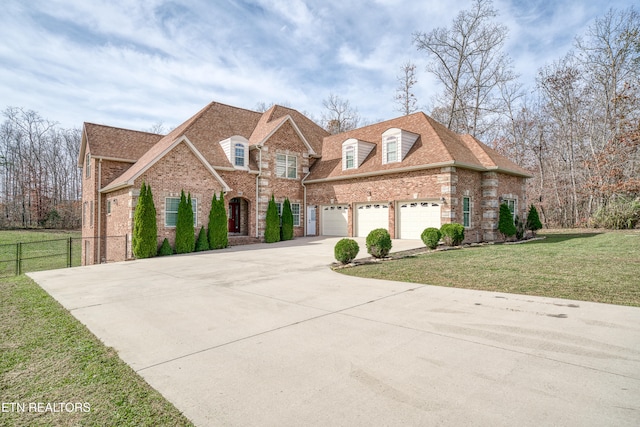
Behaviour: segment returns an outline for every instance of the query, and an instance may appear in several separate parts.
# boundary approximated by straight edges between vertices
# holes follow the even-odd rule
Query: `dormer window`
[[[246,166],[245,161],[245,156],[246,148],[244,144],[238,143],[236,143],[234,153],[235,151],[235,166],[241,167],[245,167]]]
[[[219,142],[229,162],[237,169],[248,169],[248,159],[247,152],[249,144],[248,139],[237,135]]]
[[[385,138],[386,147],[385,152],[386,159],[385,163],[390,163],[398,161],[398,138],[394,136],[390,136]]]
[[[345,148],[345,169],[353,169],[355,166],[355,148],[352,146]]]
[[[397,128],[390,128],[382,134],[382,164],[385,164],[403,161],[407,154],[419,136],[419,135]]]
[[[368,142],[358,140],[354,138],[350,138],[343,142],[342,147],[342,170],[356,169],[361,166],[363,162],[374,148],[375,144]]]

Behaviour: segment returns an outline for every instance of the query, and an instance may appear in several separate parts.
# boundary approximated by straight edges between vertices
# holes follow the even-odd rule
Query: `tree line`
[[[0,228],[23,228],[42,227],[75,229],[81,226],[80,217],[81,177],[76,163],[81,140],[81,129],[62,129],[54,122],[44,119],[36,112],[14,107],[7,107],[2,114],[5,119],[0,126]]]

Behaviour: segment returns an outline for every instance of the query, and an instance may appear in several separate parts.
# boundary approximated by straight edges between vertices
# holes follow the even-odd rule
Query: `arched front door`
[[[228,224],[228,231],[231,233],[240,233],[241,229],[241,200],[238,198],[234,198],[229,201]]]

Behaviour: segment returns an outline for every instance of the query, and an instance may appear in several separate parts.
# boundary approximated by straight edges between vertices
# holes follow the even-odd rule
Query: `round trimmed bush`
[[[434,249],[437,247],[442,235],[439,229],[433,227],[429,227],[424,230],[421,235],[421,238],[424,244],[430,249]]]
[[[357,255],[359,251],[359,246],[357,242],[352,239],[344,238],[337,242],[334,249],[334,253],[335,259],[343,264],[347,264],[354,260]]]
[[[461,244],[464,239],[464,227],[462,224],[454,223],[450,223],[448,224],[443,224],[440,229],[444,243],[448,246],[457,246]]]
[[[386,229],[382,228],[378,228],[371,231],[366,238],[366,242],[367,250],[369,254],[376,258],[381,258],[386,257],[389,253],[391,249],[392,245],[391,239],[389,233]]]

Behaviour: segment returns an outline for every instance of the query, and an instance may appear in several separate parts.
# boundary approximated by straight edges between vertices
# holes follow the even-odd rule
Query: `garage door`
[[[441,224],[441,208],[439,204],[435,203],[411,201],[413,202],[403,202],[399,203],[399,213],[398,217],[399,225],[399,239],[420,239],[422,233],[425,228],[430,227],[440,228]]]
[[[387,204],[364,204],[356,205],[355,215],[356,229],[356,236],[365,237],[374,229],[383,228],[388,230],[389,218],[389,210]]]
[[[348,222],[348,205],[332,205],[330,206],[322,206],[321,210],[322,230],[322,235],[333,236],[347,236],[348,234],[347,230]]]

